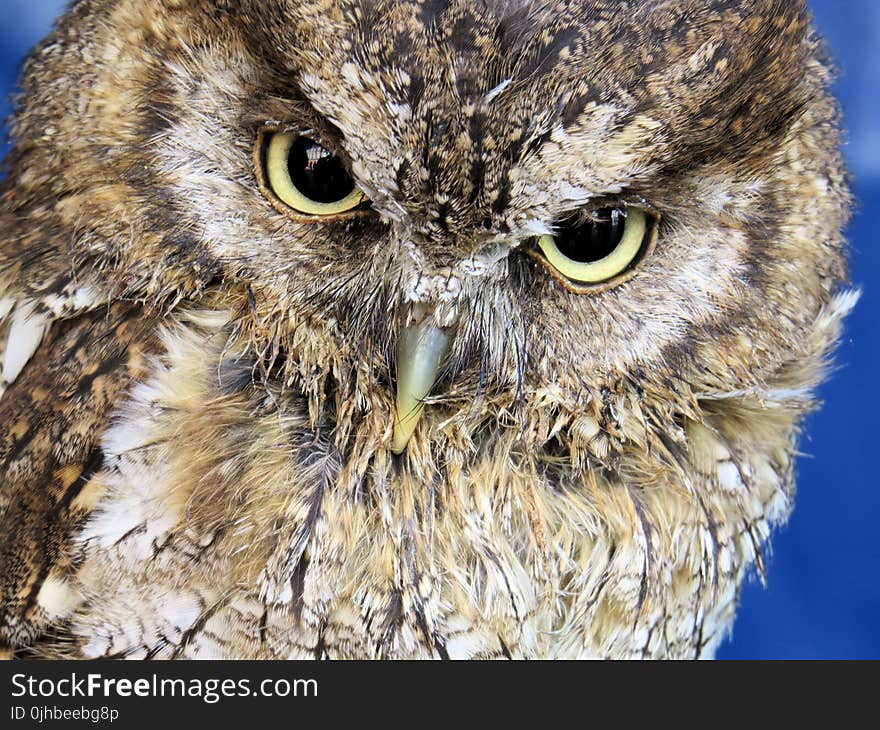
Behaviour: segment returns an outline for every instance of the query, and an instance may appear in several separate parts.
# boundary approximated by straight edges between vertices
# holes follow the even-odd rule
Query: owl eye
[[[574,291],[587,290],[597,285],[621,282],[632,267],[639,255],[651,242],[655,221],[646,211],[633,207],[610,207],[596,210],[586,219],[578,218],[567,221],[558,226],[554,235],[542,235],[537,242],[543,257],[543,262],[573,285]],[[577,284],[591,286],[577,288]]]
[[[266,182],[274,195],[296,213],[311,216],[334,216],[353,210],[366,201],[366,197],[346,169],[341,159],[310,138],[291,132],[271,133],[266,146],[264,168]]]

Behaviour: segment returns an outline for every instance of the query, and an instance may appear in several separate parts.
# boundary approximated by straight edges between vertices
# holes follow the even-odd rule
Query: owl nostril
[[[404,329],[413,327],[419,325],[434,313],[435,307],[429,303],[423,302],[414,302],[408,309],[404,317],[403,325]]]

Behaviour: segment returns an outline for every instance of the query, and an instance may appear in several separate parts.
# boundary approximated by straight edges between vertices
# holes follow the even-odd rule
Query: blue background
[[[880,314],[880,282],[878,278],[878,251],[873,245],[880,203],[880,0],[811,0],[817,26],[828,41],[842,74],[836,86],[846,117],[850,137],[846,152],[853,175],[858,206],[850,231],[853,283],[864,289],[863,298],[848,322],[846,339],[837,355],[838,370],[821,391],[827,405],[810,419],[799,465],[799,494],[792,521],[774,536],[766,589],[754,578],[746,585],[732,640],[725,643],[718,655],[724,658],[880,658],[880,536],[877,525],[880,509],[874,458],[880,459],[878,419],[880,414],[876,367],[878,354],[877,319]],[[0,0],[0,117],[6,118],[20,62],[30,47],[45,33],[64,2],[60,0]]]

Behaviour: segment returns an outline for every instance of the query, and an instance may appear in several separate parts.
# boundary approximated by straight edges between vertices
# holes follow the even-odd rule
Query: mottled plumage
[[[849,204],[827,62],[800,0],[592,0],[583,2],[507,0],[79,0],[26,62],[0,205],[0,604],[0,652],[79,657],[710,657],[731,625],[742,580],[762,563],[770,531],[790,515],[798,432],[854,294],[845,291],[845,227]],[[534,242],[577,211],[629,205],[657,215],[656,241],[621,281],[576,294],[542,263]],[[353,213],[316,220],[291,212],[266,187],[260,136],[286,130],[309,136],[341,159],[371,203]],[[400,455],[392,453],[400,333],[415,323],[446,333],[449,345],[415,431]]]

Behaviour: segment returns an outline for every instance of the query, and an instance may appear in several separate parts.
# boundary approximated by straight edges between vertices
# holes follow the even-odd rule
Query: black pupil
[[[579,263],[591,263],[604,258],[616,249],[623,237],[626,221],[626,214],[621,208],[603,208],[593,212],[591,220],[565,223],[560,226],[554,238],[559,251],[568,258]]]
[[[354,190],[355,183],[344,167],[341,160],[323,147],[307,137],[300,137],[292,144],[288,157],[288,168],[291,180],[300,193],[310,200],[320,203],[333,203],[342,200]]]

